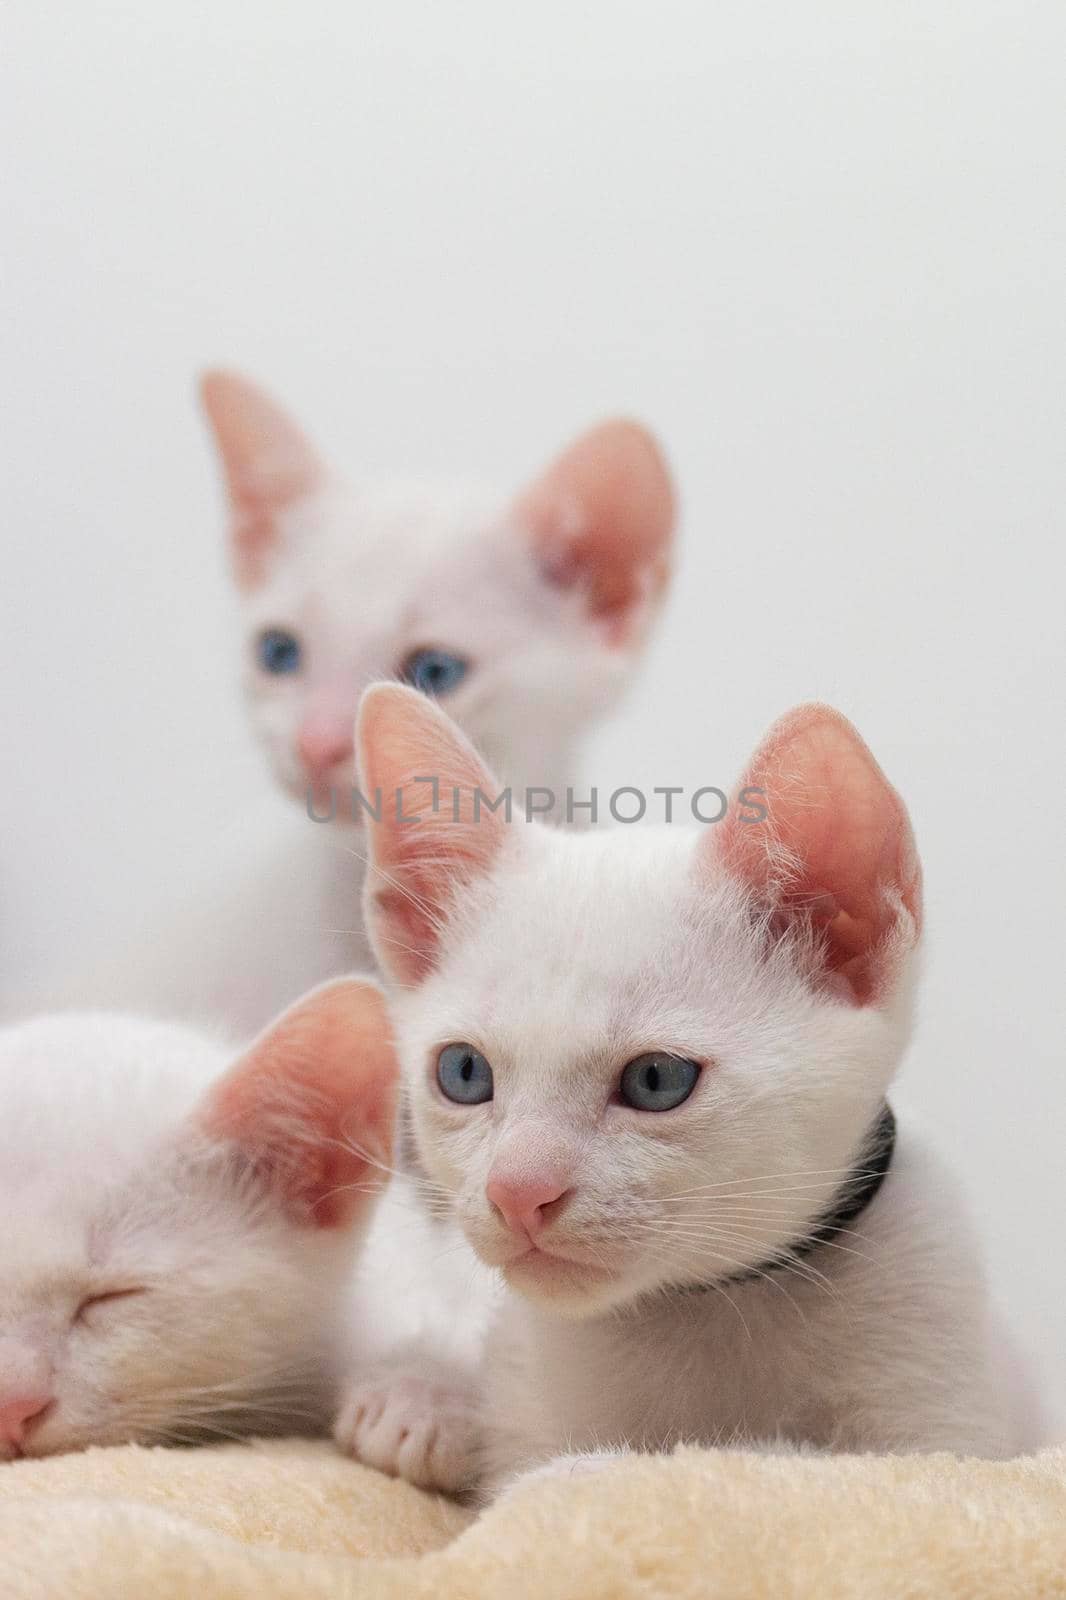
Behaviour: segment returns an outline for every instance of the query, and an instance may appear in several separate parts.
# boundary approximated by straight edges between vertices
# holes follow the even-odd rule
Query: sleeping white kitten
[[[372,984],[349,980],[327,985],[294,1007],[238,1057],[217,1042],[177,1026],[116,1015],[67,1015],[37,1019],[0,1031],[0,1458],[43,1455],[101,1444],[221,1439],[248,1432],[321,1431],[334,1416],[340,1365],[351,1361],[352,1267],[390,1156],[396,1067],[381,996]]]
[[[905,808],[852,726],[829,708],[808,706],[779,722],[753,758],[743,785],[765,791],[768,821],[735,804],[718,827],[568,834],[472,810],[472,792],[496,793],[497,781],[441,711],[400,686],[379,686],[364,697],[359,733],[364,783],[401,795],[418,824],[399,827],[389,806],[372,830],[366,914],[380,962],[395,982],[392,1009],[419,1157],[481,1259],[500,1271],[509,1289],[491,1339],[487,1378],[487,1480],[495,1482],[563,1453],[668,1448],[680,1439],[852,1450],[946,1449],[995,1455],[1015,1443],[993,1376],[994,1355],[980,1268],[955,1191],[931,1155],[904,1129],[896,1144],[885,1098],[909,1036],[913,958],[921,923],[921,874]],[[414,775],[437,772],[445,799],[435,816]]]

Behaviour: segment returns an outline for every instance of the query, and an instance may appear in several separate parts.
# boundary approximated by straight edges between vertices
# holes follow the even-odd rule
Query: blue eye
[[[450,693],[463,681],[469,669],[469,662],[462,657],[444,650],[432,648],[424,648],[412,652],[405,661],[400,672],[400,677],[411,686],[428,695],[438,696]]]
[[[493,1096],[493,1072],[486,1058],[468,1044],[458,1043],[446,1046],[439,1054],[437,1066],[437,1079],[439,1087],[446,1098],[458,1104],[475,1105],[490,1101]]]
[[[699,1063],[661,1052],[653,1052],[639,1057],[629,1063],[623,1071],[619,1088],[620,1099],[627,1105],[644,1111],[657,1112],[672,1110],[686,1100],[692,1092],[700,1074]]]
[[[267,628],[256,639],[256,653],[259,664],[267,673],[278,675],[292,674],[300,670],[302,654],[301,644],[296,636],[282,628]]]

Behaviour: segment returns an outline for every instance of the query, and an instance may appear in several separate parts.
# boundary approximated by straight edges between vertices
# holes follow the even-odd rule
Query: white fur
[[[329,1229],[300,1226],[227,1146],[207,1139],[194,1118],[200,1100],[233,1059],[223,1044],[180,1027],[100,1013],[38,1019],[0,1032],[0,1213],[5,1221],[0,1257],[0,1405],[29,1389],[54,1391],[54,1404],[26,1434],[25,1454],[40,1455],[105,1443],[227,1437],[235,1433],[319,1430],[331,1417],[340,1361],[350,1342],[348,1293],[353,1256],[365,1228]],[[77,1314],[88,1295],[135,1287],[145,1292]]]
[[[472,658],[471,673],[447,700],[448,709],[496,763],[502,779],[517,788],[543,784],[559,792],[576,779],[576,745],[581,734],[612,707],[635,668],[645,629],[639,626],[625,645],[614,643],[585,615],[579,591],[561,591],[541,577],[526,532],[507,511],[505,497],[447,487],[350,490],[335,486],[278,514],[278,541],[260,585],[240,593],[240,668],[252,727],[279,783],[296,803],[288,814],[271,805],[235,815],[221,799],[219,836],[202,862],[190,863],[188,897],[163,917],[153,908],[144,928],[64,984],[20,994],[9,1011],[101,1004],[179,1018],[250,1035],[299,994],[339,973],[367,966],[371,958],[360,916],[366,834],[360,827],[310,822],[296,744],[301,719],[317,696],[328,696],[350,728],[366,684],[394,674],[415,646],[450,648]],[[297,677],[270,677],[255,663],[255,637],[266,625],[285,626],[301,636],[309,667]],[[356,781],[350,762],[332,779],[339,793]]]
[[[123,1005],[252,1034],[286,1002],[334,974],[365,964],[368,953],[359,915],[365,838],[356,827],[316,826],[303,813],[306,786],[296,755],[297,731],[310,703],[326,695],[352,725],[361,691],[373,678],[394,675],[413,648],[430,645],[454,649],[473,661],[469,676],[449,699],[450,709],[495,758],[507,781],[564,787],[578,734],[613,703],[634,666],[645,627],[636,623],[623,646],[587,617],[579,590],[562,590],[541,575],[527,529],[517,524],[504,498],[461,489],[348,488],[332,484],[277,514],[275,542],[258,585],[241,591],[241,656],[251,722],[279,780],[301,807],[285,817],[266,816],[258,829],[243,822],[222,871],[195,885],[185,908],[161,931],[158,922],[61,994],[62,1002]],[[445,1376],[458,1370],[457,1394],[467,1381],[486,1315],[487,1289],[462,1241],[423,1221],[398,1228],[410,1208],[399,1184],[373,1228],[370,1255],[385,1276],[359,1288],[349,1365],[354,1371],[337,1428],[341,1444],[382,1466],[397,1467],[398,1432],[362,1402],[386,1370],[399,1374],[394,1396],[409,1421],[413,1376],[426,1372],[429,1351]],[[451,1488],[468,1475],[467,1449],[454,1428],[447,1451],[424,1439],[422,1457],[407,1443],[402,1464],[406,1475]],[[254,641],[266,625],[291,628],[302,640],[308,667],[297,678],[270,677],[255,664]],[[111,1098],[106,1074],[88,1067],[106,1118]],[[221,1348],[220,1329],[182,1330]],[[356,781],[352,767],[332,775],[338,788]],[[190,1037],[186,1053],[191,1077],[200,1045]],[[378,1361],[363,1365],[362,1331]],[[386,1279],[395,1285],[386,1302],[379,1290]],[[461,1300],[469,1330],[453,1313]],[[374,1416],[373,1438],[362,1425]]]
[[[428,1217],[409,1178],[394,1178],[368,1225],[360,1217],[344,1230],[301,1226],[225,1145],[206,1139],[195,1117],[205,1095],[231,1064],[234,1053],[221,1042],[181,1027],[101,1012],[40,1018],[0,1032],[0,1205],[5,1225],[0,1257],[0,1405],[26,1391],[54,1391],[52,1409],[28,1430],[23,1452],[36,1456],[106,1443],[221,1438],[252,1432],[322,1432],[332,1424],[342,1447],[374,1465],[435,1488],[458,1489],[472,1481],[478,1433],[469,1395],[495,1286],[451,1224]],[[131,1287],[146,1292],[78,1315],[79,1306],[92,1294]]]
[[[472,659],[471,672],[447,698],[447,709],[504,777],[515,785],[560,783],[571,775],[578,737],[615,702],[634,666],[634,650],[608,646],[602,631],[587,620],[580,590],[563,591],[546,581],[537,566],[529,534],[515,519],[505,498],[484,490],[451,486],[368,486],[356,490],[336,485],[278,515],[279,545],[261,584],[242,593],[244,681],[253,727],[267,751],[278,779],[304,806],[306,781],[295,755],[295,735],[303,712],[316,697],[337,698],[351,727],[364,686],[397,675],[413,649],[429,646],[450,649]],[[252,646],[263,626],[291,628],[305,643],[309,665],[301,675],[271,677],[255,664]],[[337,785],[355,783],[354,763],[337,773]]]
[[[807,1230],[856,1161],[909,1037],[911,980],[905,973],[880,1005],[854,1005],[814,981],[815,948],[802,938],[778,938],[695,835],[672,829],[570,836],[523,824],[511,828],[494,867],[453,905],[433,973],[393,1001],[419,1156],[482,1260],[499,1268],[509,1287],[492,1337],[487,1379],[488,1479],[499,1481],[562,1452],[751,1440],[840,1449],[945,1449],[996,1455],[1017,1442],[992,1380],[991,1335],[978,1259],[953,1184],[905,1126],[885,1186],[849,1232],[806,1259],[753,1281],[699,1289],[762,1262]],[[574,1194],[541,1238],[560,1259],[526,1256],[485,1196],[490,1168],[518,1174],[567,1173]],[[707,1063],[692,1097],[670,1114],[636,1112],[612,1098],[625,1062],[654,1047]],[[434,1063],[443,1044],[467,1040],[486,1055],[496,1076],[494,1100],[472,1108],[450,1104],[435,1086]]]
[[[472,1487],[480,1471],[480,1420],[477,1402],[477,1376],[492,1308],[499,1297],[499,1284],[471,1251],[453,1221],[434,1218],[412,1179],[399,1174],[391,1183],[376,1214],[357,1267],[351,1317],[352,1335],[346,1379],[332,1430],[340,1447],[365,1463],[428,1488],[454,1492]]]

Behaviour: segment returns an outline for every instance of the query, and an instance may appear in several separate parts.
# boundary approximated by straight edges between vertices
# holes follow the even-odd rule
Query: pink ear
[[[246,1054],[210,1092],[197,1120],[212,1138],[232,1141],[282,1196],[289,1211],[302,1224],[324,1228],[347,1227],[369,1203],[373,1191],[384,1183],[391,1156],[397,1067],[383,996],[373,983],[347,978],[316,989],[289,1009],[255,1041]]]
[[[675,521],[675,498],[668,469],[656,441],[641,425],[627,420],[611,420],[596,427],[573,443],[517,501],[514,515],[531,530],[542,567],[549,580],[558,586],[581,588],[592,616],[608,625],[612,638],[623,643],[638,633],[652,603],[659,597],[668,579],[670,548]]]
[[[357,730],[361,793],[379,814],[369,822],[370,870],[365,894],[368,923],[380,964],[403,982],[417,982],[435,966],[440,936],[456,893],[489,870],[506,836],[505,812],[489,810],[501,788],[454,723],[428,699],[408,687],[383,683],[367,690],[361,701]]]
[[[771,907],[776,924],[788,926],[806,918],[823,938],[824,970],[833,987],[861,1005],[876,1002],[890,985],[903,952],[918,939],[921,921],[921,870],[906,809],[854,727],[836,710],[816,704],[798,708],[775,725],[750,763],[740,794],[755,788],[764,793],[733,807],[706,847]],[[764,821],[744,821],[758,804],[768,812]]]
[[[280,512],[322,486],[327,472],[300,428],[263,391],[238,374],[212,370],[201,379],[201,399],[221,456],[232,512],[232,547],[238,581],[244,586],[253,585],[262,579],[270,549],[277,539],[277,519]]]

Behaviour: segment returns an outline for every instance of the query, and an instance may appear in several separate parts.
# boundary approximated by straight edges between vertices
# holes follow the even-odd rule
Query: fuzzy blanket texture
[[[480,1516],[347,1461],[326,1444],[283,1441],[195,1450],[120,1448],[0,1466],[0,1587],[5,1600],[338,1600],[527,1600],[637,1600],[791,1600],[795,1597],[928,1600],[1066,1596],[1066,1449],[1009,1462],[958,1461],[947,1456],[782,1458],[687,1449],[668,1457],[632,1457],[591,1476],[533,1481]]]

